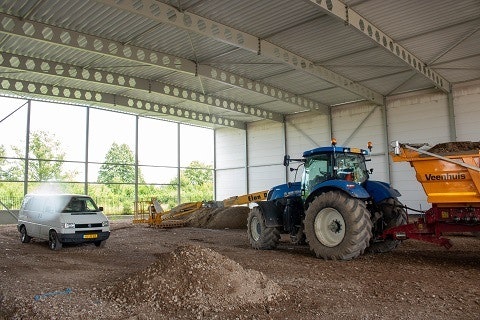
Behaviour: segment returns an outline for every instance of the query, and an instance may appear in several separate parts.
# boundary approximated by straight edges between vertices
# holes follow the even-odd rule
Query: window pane
[[[46,102],[32,101],[30,128],[31,138],[40,132],[44,133],[42,135],[49,146],[54,147],[54,142],[59,142],[58,148],[52,150],[54,154],[63,155],[63,160],[85,161],[86,131],[86,107],[82,107],[62,104],[48,103]],[[50,138],[54,141],[49,142]]]
[[[190,166],[191,162],[197,161],[204,164],[213,166],[214,153],[213,140],[214,131],[210,129],[191,126],[181,125],[180,128],[180,136],[181,140],[180,144],[181,148],[181,154],[180,152],[181,161],[180,166],[185,167]]]
[[[25,149],[27,114],[27,100],[8,98],[0,97],[1,108],[0,109],[0,149],[2,145],[6,156],[7,157],[16,157],[18,156],[12,147],[22,148],[20,149],[25,151]],[[19,155],[20,157],[24,157],[24,153]]]
[[[168,184],[173,182],[175,184],[177,183],[176,178],[178,176],[178,172],[177,168],[156,167],[144,166],[140,166],[139,169],[142,175],[144,182],[148,184]]]
[[[178,162],[178,125],[174,123],[158,120],[146,118],[139,118],[138,142],[139,148],[139,164],[147,165],[166,166],[177,166]]]
[[[131,152],[134,154],[135,150],[135,116],[95,109],[90,109],[89,142],[89,162],[96,162],[101,163],[105,162],[108,153],[111,149],[114,143],[119,146],[126,144]]]

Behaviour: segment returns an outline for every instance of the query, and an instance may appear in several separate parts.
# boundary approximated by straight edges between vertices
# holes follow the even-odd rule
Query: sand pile
[[[214,229],[246,229],[247,225],[247,219],[250,209],[245,206],[235,206],[237,207],[217,208],[209,208],[205,207],[195,211],[195,212],[186,219],[186,226],[191,227]]]
[[[234,261],[210,249],[197,246],[180,246],[174,252],[160,254],[157,261],[145,269],[128,277],[101,291],[100,296],[105,299],[124,305],[129,305],[133,304],[138,306],[143,304],[164,314],[175,313],[203,314],[207,312],[220,312],[226,310],[233,310],[246,305],[269,303],[281,298],[288,298],[283,290],[274,282],[258,271],[245,269]]]

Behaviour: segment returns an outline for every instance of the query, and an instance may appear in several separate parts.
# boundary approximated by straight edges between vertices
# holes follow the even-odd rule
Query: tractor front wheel
[[[358,256],[364,252],[370,241],[372,225],[369,213],[365,205],[364,201],[351,197],[340,191],[331,191],[320,195],[309,205],[304,222],[305,233],[307,241],[311,250],[315,252],[316,256],[320,258],[336,260],[349,260]]]
[[[277,228],[271,227],[266,227],[264,218],[262,212],[258,206],[252,209],[248,215],[247,224],[248,239],[252,247],[256,249],[267,250],[276,248],[279,242],[280,238],[280,232]]]

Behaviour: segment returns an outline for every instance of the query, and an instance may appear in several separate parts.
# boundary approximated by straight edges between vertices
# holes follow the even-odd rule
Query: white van
[[[66,194],[29,194],[24,197],[19,214],[17,227],[21,235],[21,239],[22,243],[29,243],[32,237],[41,239],[48,240],[50,249],[55,250],[61,249],[63,243],[80,243],[89,242],[93,243],[98,247],[102,245],[108,238],[110,234],[109,222],[107,218],[103,213],[103,208],[97,206],[92,198],[86,195]]]

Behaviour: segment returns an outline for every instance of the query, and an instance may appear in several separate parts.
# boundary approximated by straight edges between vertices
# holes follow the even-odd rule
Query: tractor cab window
[[[304,176],[302,180],[304,184],[303,187],[308,195],[314,187],[316,185],[322,182],[331,178],[332,176],[331,154],[326,153],[314,156],[310,158],[306,159],[305,163]]]
[[[368,175],[363,155],[354,153],[338,153],[336,157],[336,166],[337,178],[342,180],[353,181],[359,183],[363,183],[368,177]]]

